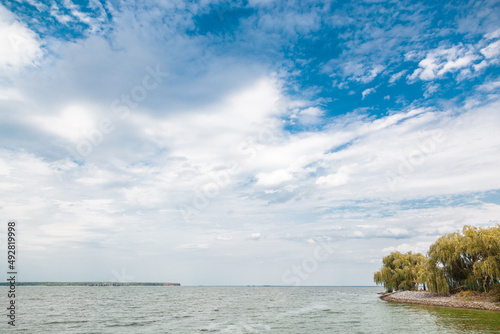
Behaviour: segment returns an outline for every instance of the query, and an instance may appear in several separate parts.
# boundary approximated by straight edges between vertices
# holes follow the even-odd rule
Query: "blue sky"
[[[424,252],[441,234],[456,231],[466,224],[485,226],[497,224],[500,218],[500,4],[496,1],[320,1],[52,1],[1,1],[0,17],[0,216],[19,221],[20,279],[28,281],[84,280],[173,281],[187,285],[234,284],[370,285],[383,256],[394,250]]]

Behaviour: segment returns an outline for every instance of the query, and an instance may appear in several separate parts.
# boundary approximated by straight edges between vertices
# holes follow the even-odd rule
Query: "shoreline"
[[[443,296],[424,291],[398,291],[400,292],[388,293],[384,293],[379,299],[389,302],[435,306],[479,310],[485,310],[489,311],[500,312],[500,303],[496,303],[484,301],[470,301],[457,298],[457,296]]]
[[[181,286],[181,283],[159,282],[110,282],[104,281],[100,282],[96,281],[89,281],[87,282],[16,282],[15,285],[18,286],[87,286],[91,287],[98,286],[170,286]],[[9,281],[5,282],[0,282],[0,286],[8,286],[10,285]]]

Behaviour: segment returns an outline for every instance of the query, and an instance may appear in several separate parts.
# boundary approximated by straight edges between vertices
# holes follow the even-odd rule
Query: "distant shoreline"
[[[459,299],[455,296],[442,296],[424,291],[399,291],[401,292],[387,293],[384,294],[379,298],[385,301],[390,302],[425,305],[467,309],[494,311],[500,313],[500,304],[484,301],[471,301]]]
[[[180,283],[160,282],[16,282],[16,286],[180,286]],[[7,286],[11,284],[8,282],[1,282],[0,286]]]

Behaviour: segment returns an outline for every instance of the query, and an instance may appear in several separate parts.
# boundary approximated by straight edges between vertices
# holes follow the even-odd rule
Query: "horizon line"
[[[16,285],[20,283],[23,284],[33,283],[37,284],[44,283],[74,283],[100,283],[123,284],[181,284],[178,286],[191,287],[380,287],[376,285],[301,285],[297,286],[293,285],[284,285],[262,284],[198,284],[182,285],[181,283],[175,282],[148,281],[128,281],[124,282],[110,281],[16,281]],[[5,285],[10,284],[9,282],[1,282],[0,285]]]

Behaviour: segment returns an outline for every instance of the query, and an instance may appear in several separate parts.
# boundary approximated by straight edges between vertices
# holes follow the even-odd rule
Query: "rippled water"
[[[345,287],[302,287],[298,288],[276,287],[32,287],[18,286],[16,329],[8,328],[6,316],[0,326],[0,332],[39,333],[234,333],[429,333],[500,333],[500,313],[397,304],[382,302],[378,297],[379,288]],[[1,297],[2,305],[7,305],[6,295]]]

